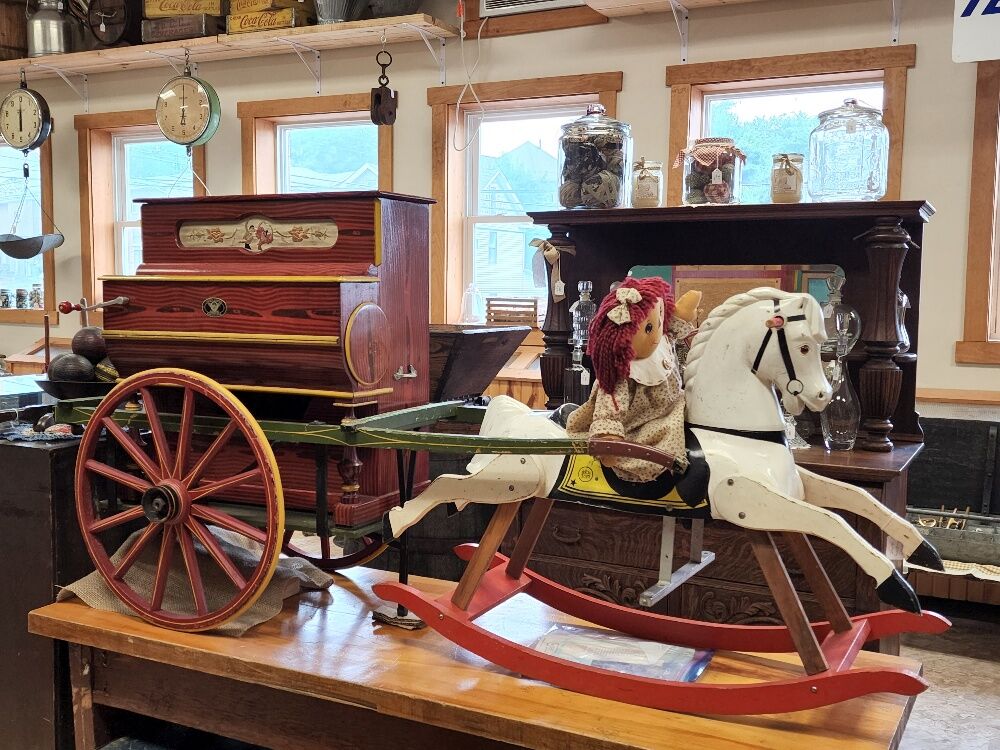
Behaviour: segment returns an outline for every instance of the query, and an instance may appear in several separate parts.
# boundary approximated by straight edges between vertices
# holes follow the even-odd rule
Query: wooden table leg
[[[103,723],[96,712],[93,699],[92,670],[94,651],[89,647],[71,642],[68,647],[75,741],[75,750],[96,750],[106,744],[108,739]]]

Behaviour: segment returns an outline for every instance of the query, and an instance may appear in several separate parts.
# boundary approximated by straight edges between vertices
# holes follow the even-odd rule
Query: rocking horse
[[[753,714],[805,710],[876,692],[916,695],[928,686],[920,676],[901,669],[855,669],[852,664],[864,643],[904,632],[940,633],[950,624],[936,613],[921,613],[917,596],[889,559],[872,547],[833,510],[846,511],[869,520],[901,544],[907,560],[940,570],[940,558],[914,527],[859,488],[797,468],[784,439],[784,424],[776,393],[789,413],[823,409],[832,394],[821,365],[820,346],[826,337],[821,308],[811,296],[762,287],[730,298],[710,313],[692,342],[685,371],[688,470],[678,478],[665,471],[653,488],[622,485],[598,459],[623,455],[673,467],[674,457],[655,449],[619,441],[591,440],[584,449],[554,455],[553,442],[567,436],[557,422],[507,397],[495,397],[484,414],[477,454],[468,465],[469,474],[439,476],[422,494],[386,514],[385,536],[398,537],[440,503],[460,510],[471,502],[499,505],[479,545],[464,545],[455,551],[469,564],[453,595],[432,599],[404,583],[378,584],[376,594],[407,608],[454,643],[516,673],[584,693],[660,709],[713,714]],[[587,597],[531,572],[526,566],[554,500],[579,502],[664,517],[663,547],[669,561],[675,518],[690,518],[698,548],[704,519],[724,520],[745,529],[786,626],[743,626],[705,623],[625,608]],[[716,684],[660,681],[587,666],[546,655],[495,635],[474,624],[477,617],[518,593],[525,593],[562,612],[635,637],[690,647],[758,652],[798,651],[805,671],[801,677],[772,683]],[[876,583],[879,598],[896,609],[849,618],[807,537],[821,538],[845,551]],[[827,616],[827,622],[809,623],[777,549],[773,534],[784,533],[792,552]],[[647,592],[642,604],[653,604],[715,558],[698,550],[679,571],[661,570],[661,583]],[[536,498],[509,559],[496,552],[522,501]],[[530,454],[532,444],[546,447],[544,454]]]

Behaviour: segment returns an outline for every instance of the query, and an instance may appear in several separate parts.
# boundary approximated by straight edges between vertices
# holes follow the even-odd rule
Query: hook
[[[393,59],[391,53],[384,49],[376,54],[376,63],[381,67],[382,71],[378,79],[380,86],[387,86],[389,82],[387,74],[387,69],[392,63]],[[383,63],[381,60],[383,55],[387,57],[388,61]]]
[[[380,38],[382,52],[386,50],[387,37],[386,34],[386,29],[383,27]]]

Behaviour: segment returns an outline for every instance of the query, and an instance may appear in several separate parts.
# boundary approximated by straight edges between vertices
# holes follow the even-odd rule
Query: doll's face
[[[644,359],[652,355],[656,349],[663,335],[663,319],[664,305],[663,300],[659,300],[648,316],[639,326],[632,340],[633,351],[636,359]]]

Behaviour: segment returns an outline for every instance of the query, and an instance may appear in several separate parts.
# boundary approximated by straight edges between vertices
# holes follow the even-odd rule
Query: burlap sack
[[[317,590],[329,588],[334,579],[304,559],[282,557],[269,584],[254,605],[239,617],[208,632],[240,637],[250,628],[274,617],[281,611],[284,599],[297,594],[304,589]],[[76,596],[92,607],[128,615],[135,615],[114,593],[96,571],[58,591],[57,602]],[[220,608],[235,595],[235,587],[215,561],[196,539],[195,544],[209,611]],[[162,607],[168,612],[193,614],[195,610],[190,587],[180,550],[175,548]],[[223,549],[246,575],[260,558],[261,545],[241,535],[214,527],[209,527]],[[160,544],[151,543],[124,577],[125,581],[137,592],[148,598],[152,590]],[[117,564],[141,532],[136,532],[127,539],[111,558]]]

